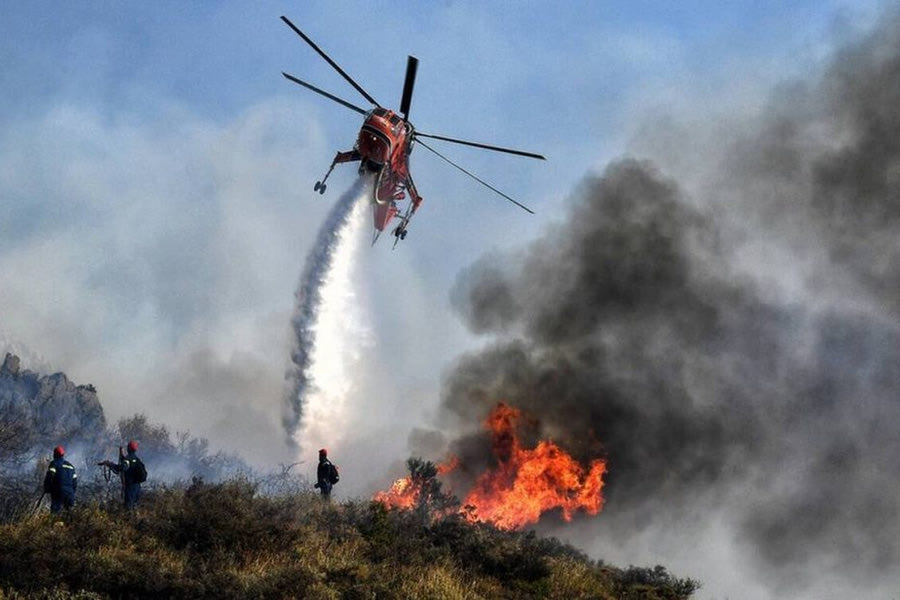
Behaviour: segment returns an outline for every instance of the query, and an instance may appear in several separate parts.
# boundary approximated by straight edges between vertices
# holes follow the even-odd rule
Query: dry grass
[[[362,501],[330,506],[311,493],[261,498],[249,482],[237,480],[215,485],[199,482],[182,489],[168,489],[147,495],[137,515],[95,506],[79,507],[58,520],[47,515],[0,526],[0,600],[24,598],[72,599],[157,597],[180,598],[433,598],[448,599],[505,598],[687,598],[697,586],[694,582],[670,577],[663,569],[620,569],[599,565],[561,542],[469,524],[455,517],[424,523],[420,515],[388,511],[383,506]]]

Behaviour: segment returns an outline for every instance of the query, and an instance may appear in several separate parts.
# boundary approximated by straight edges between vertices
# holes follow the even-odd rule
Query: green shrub
[[[420,512],[391,510],[376,502],[325,503],[313,493],[261,496],[253,483],[243,478],[212,484],[196,479],[190,485],[163,487],[146,494],[137,513],[94,503],[57,516],[45,515],[0,525],[0,598],[127,598],[150,597],[187,598],[356,598],[562,598],[687,599],[699,584],[673,577],[662,567],[621,570],[588,560],[584,554],[566,544],[529,533],[502,532],[484,524],[471,524],[458,515],[423,520]]]

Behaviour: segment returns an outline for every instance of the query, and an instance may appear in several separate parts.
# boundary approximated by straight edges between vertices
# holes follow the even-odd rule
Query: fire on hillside
[[[534,448],[524,448],[517,431],[517,424],[522,415],[520,410],[500,402],[491,412],[483,424],[492,436],[492,453],[496,465],[480,474],[462,502],[463,510],[459,513],[470,521],[491,523],[502,529],[515,530],[537,522],[545,512],[559,509],[565,521],[570,521],[575,513],[580,510],[595,516],[603,507],[603,477],[606,472],[606,461],[598,458],[590,461],[587,469],[551,440],[540,440]],[[412,509],[421,503],[422,486],[416,484],[412,475],[396,481],[389,490],[376,493],[373,499],[390,507]],[[459,459],[454,457],[436,467],[438,476],[448,474],[460,467]]]

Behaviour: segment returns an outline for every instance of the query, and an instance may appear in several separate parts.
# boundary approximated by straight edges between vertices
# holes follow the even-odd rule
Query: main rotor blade
[[[365,110],[314,86],[299,79],[287,73],[282,72],[283,76],[289,80],[309,89],[361,114],[366,114]]]
[[[308,37],[285,16],[281,16],[281,19],[296,33],[305,41],[321,56],[343,77],[360,93],[371,103],[376,106],[381,105],[358,84],[335,62]]]
[[[417,140],[418,143],[464,173],[483,185],[531,214],[536,214],[531,209],[515,200],[462,167],[429,146],[420,140]]]
[[[423,133],[416,131],[415,134],[418,137],[426,137],[450,142],[460,144],[501,152],[533,158],[542,160],[546,160],[544,156],[538,154],[517,150],[495,146],[457,139],[436,135]]]
[[[400,107],[400,111],[403,115],[404,120],[408,121],[411,99],[415,82],[418,63],[418,59],[410,55],[408,60],[404,85]]]

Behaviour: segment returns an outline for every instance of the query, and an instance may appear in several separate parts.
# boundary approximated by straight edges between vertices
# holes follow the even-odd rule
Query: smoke
[[[148,115],[129,103],[106,107],[54,95],[0,131],[0,194],[4,199],[0,230],[0,360],[6,350],[16,353],[29,368],[46,374],[64,370],[73,380],[95,384],[110,422],[137,412],[209,440],[214,450],[238,453],[255,466],[267,468],[287,452],[281,423],[285,369],[293,335],[288,326],[301,262],[332,202],[298,202],[297,180],[315,180],[314,167],[296,157],[324,151],[321,129],[313,119],[297,119],[307,105],[281,98],[252,103],[241,113],[210,120],[162,101],[159,113]]]
[[[102,472],[97,467],[98,460],[115,459],[115,448],[123,446],[127,440],[139,440],[141,456],[153,471],[149,485],[165,485],[199,476],[210,482],[239,474],[251,474],[249,466],[236,455],[210,451],[208,441],[179,431],[173,436],[165,426],[152,424],[143,414],[123,419],[113,427],[107,427],[106,417],[95,387],[91,384],[77,385],[61,372],[45,375],[28,369],[17,355],[7,353],[0,367],[0,488],[1,521],[17,513],[8,511],[10,506],[16,506],[22,491],[33,487],[35,469],[56,445],[65,446],[67,458],[82,472],[83,498],[98,499],[103,493]]]
[[[358,356],[361,341],[366,335],[354,297],[352,282],[353,259],[361,240],[360,232],[366,202],[372,182],[370,177],[361,176],[350,189],[341,196],[320,228],[314,245],[306,260],[296,295],[297,303],[291,323],[297,340],[291,354],[293,366],[288,376],[289,389],[287,393],[283,422],[291,443],[306,448],[324,445],[326,440],[335,441],[335,420],[340,420],[353,379],[350,372]]]
[[[0,329],[0,355],[11,354],[19,358],[21,362],[27,365],[33,370],[40,372],[52,372],[53,370],[46,357],[21,343],[11,339]]]
[[[900,18],[894,15],[866,37],[839,51],[818,81],[785,83],[749,127],[739,115],[718,129],[731,132],[712,148],[692,149],[692,136],[680,138],[681,154],[672,164],[688,165],[685,180],[704,174],[700,185],[682,184],[680,172],[666,172],[666,156],[655,162],[623,158],[585,181],[573,196],[566,219],[529,246],[507,255],[486,257],[461,274],[453,293],[454,304],[472,331],[492,337],[484,350],[461,357],[446,379],[442,396],[442,431],[458,431],[450,446],[464,463],[484,462],[487,454],[476,425],[500,399],[533,417],[532,436],[551,437],[582,460],[602,454],[608,458],[605,512],[569,537],[591,547],[624,545],[642,539],[661,548],[668,531],[679,531],[681,556],[685,546],[713,534],[739,564],[727,568],[753,571],[779,595],[877,594],[899,583],[889,568],[900,560],[900,438],[895,434],[900,415]],[[716,578],[713,564],[689,575]]]

